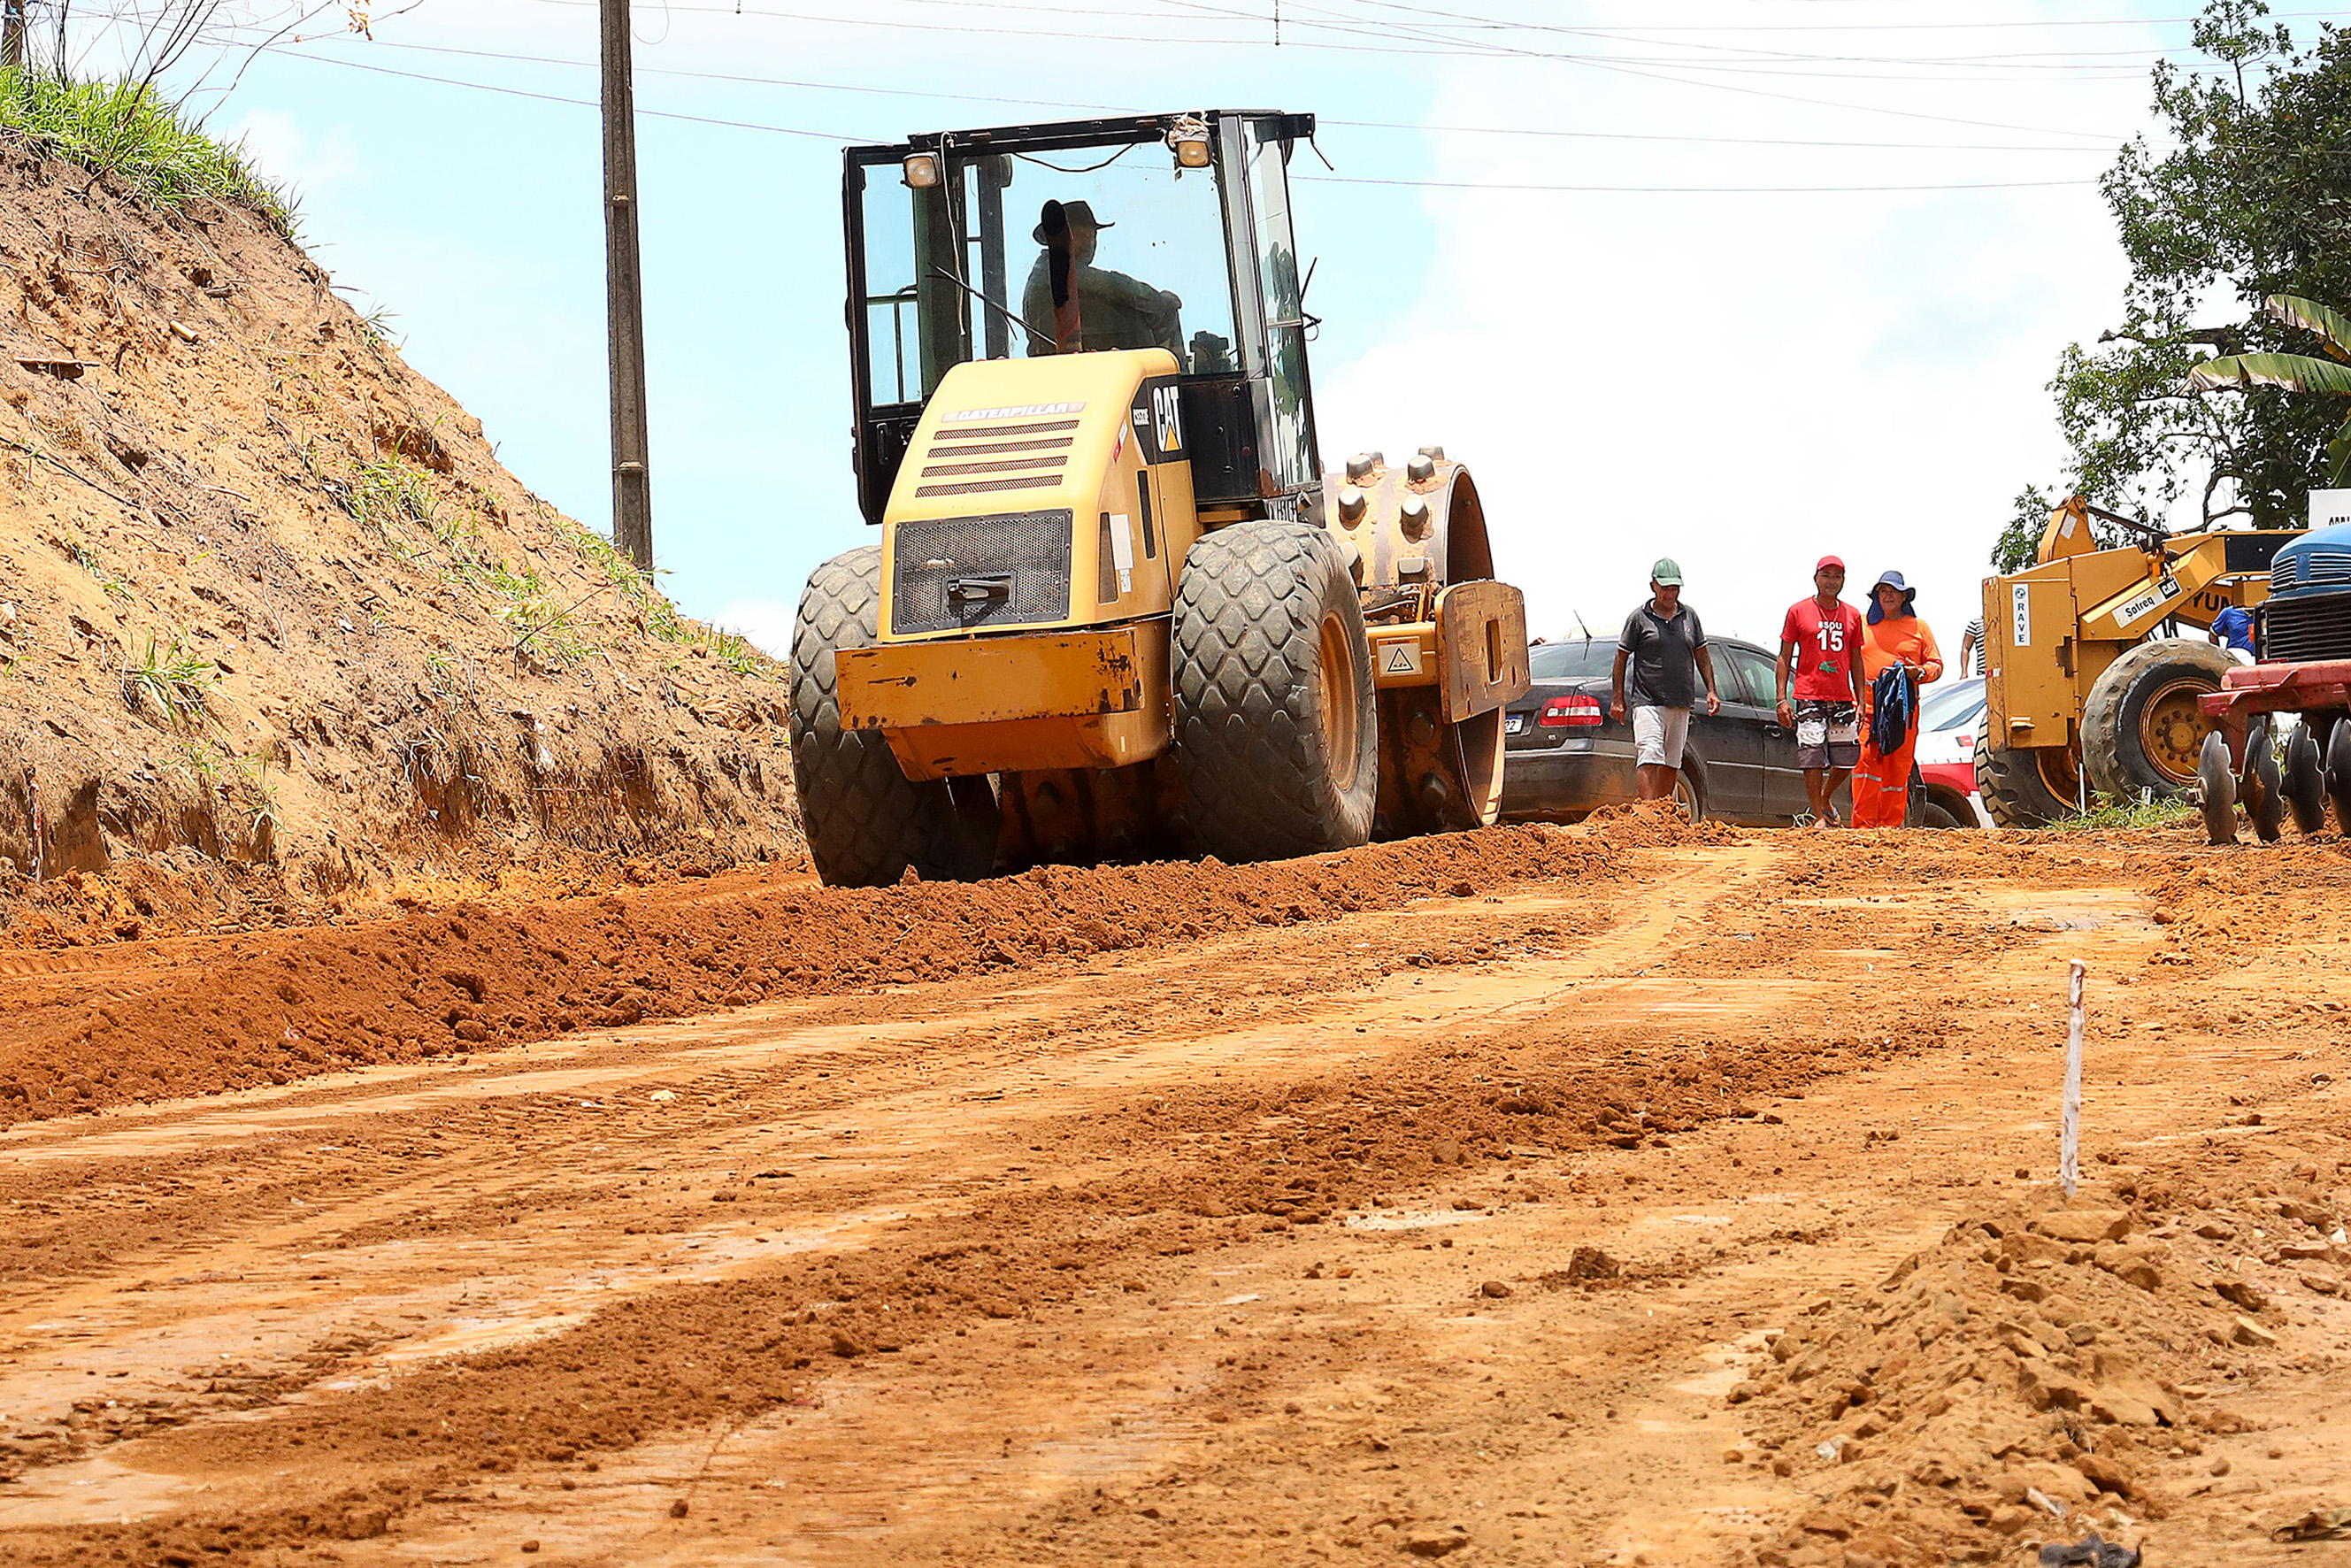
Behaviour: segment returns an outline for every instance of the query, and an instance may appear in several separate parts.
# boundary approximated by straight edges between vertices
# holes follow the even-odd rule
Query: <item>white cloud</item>
[[[2053,477],[2060,454],[2044,383],[2064,341],[2093,335],[2117,298],[2124,270],[2094,187],[2050,190],[1718,195],[1442,191],[1381,221],[1432,224],[1442,237],[1426,291],[1384,341],[1322,371],[1317,400],[1327,462],[1364,444],[1396,453],[1440,441],[1478,476],[1502,575],[1525,588],[1534,631],[1612,627],[1640,594],[1656,556],[1677,556],[1712,628],[1769,643],[1822,552],[1844,554],[1860,587],[1889,566],[1922,586],[1921,612],[1952,647],[1975,609],[1986,555],[2022,484]],[[1805,150],[1432,134],[1434,178],[1485,184],[1723,185],[1926,184],[2094,176],[2111,155]],[[1920,142],[2061,142],[2065,140],[1799,106],[1623,78],[1582,84],[1558,65],[1450,67],[1427,124],[1629,126],[1682,135]],[[2079,91],[2060,103],[2022,85],[1767,82],[1771,89],[2031,125],[2134,123],[2140,81]],[[1751,19],[1767,7],[1677,7],[1677,23]],[[1917,12],[1864,1],[1844,21],[1897,19]]]
[[[721,606],[709,619],[712,624],[722,630],[737,632],[772,658],[789,658],[798,605],[794,602],[768,599],[735,599]]]
[[[268,108],[247,107],[221,131],[226,141],[241,144],[256,167],[267,178],[288,185],[298,196],[325,193],[360,171],[360,162],[357,149],[347,133],[338,128],[319,138],[305,131],[293,116]]]

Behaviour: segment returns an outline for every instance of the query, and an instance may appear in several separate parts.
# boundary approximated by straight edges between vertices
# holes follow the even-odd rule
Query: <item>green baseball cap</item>
[[[1670,558],[1662,558],[1654,563],[1650,575],[1651,580],[1659,586],[1680,587],[1683,582],[1682,571],[1677,563]]]

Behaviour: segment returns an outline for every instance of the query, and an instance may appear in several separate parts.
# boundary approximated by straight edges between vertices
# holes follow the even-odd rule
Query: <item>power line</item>
[[[1952,183],[1816,186],[1672,186],[1544,184],[1357,178],[1299,175],[1306,183],[1410,188],[1603,193],[1758,194],[1764,193],[1850,193],[2044,188],[2094,184],[2088,180],[1992,182]],[[589,109],[598,108],[596,101],[379,67],[305,51],[287,49],[291,57],[434,84]],[[845,146],[881,139],[848,137],[834,133],[639,108],[639,116],[819,140]]]
[[[1326,127],[1428,133],[1448,133],[1640,141],[1687,144],[1810,147],[1825,149],[1959,152],[2017,152],[2106,155],[2108,147],[1985,143],[1949,143],[1693,135],[1556,129],[1368,121],[1323,117],[1319,123]],[[999,104],[1010,106],[1118,114],[1144,112],[1130,106],[900,89],[642,66],[637,74],[777,88]],[[592,62],[377,39],[371,47],[582,69],[592,68]]]
[[[2043,135],[2053,134],[2110,141],[2119,140],[2105,133],[1999,122],[1806,97],[1728,83],[1690,79],[1667,73],[1677,67],[1646,69],[1593,57],[1498,45],[1468,47],[1444,36],[1376,24],[1356,29],[1369,36],[1399,39],[1398,47],[1310,41],[1284,47],[1355,53],[1549,60],[1677,85],[1856,112]],[[674,12],[759,17],[805,23],[933,33],[944,30],[933,25],[876,17],[825,16],[738,5],[672,4]],[[1180,38],[1000,27],[956,27],[952,31],[979,37],[1167,44],[1194,47],[1269,47],[1263,38]],[[594,0],[533,0],[538,4],[569,6],[591,4]]]
[[[2091,186],[2097,182],[2085,179],[2040,181],[1902,184],[1784,186],[1643,186],[1521,183],[1361,178],[1300,173],[1292,179],[1301,183],[1411,188],[1529,193],[1756,194],[1889,193],[2001,190]]]
[[[591,109],[601,109],[599,101],[400,70],[293,48],[282,48],[278,52],[294,58],[402,78],[551,103]],[[643,117],[819,140],[841,146],[883,140],[875,137],[845,137],[833,133],[640,108],[635,112]]]
[[[1671,84],[1813,106],[2007,131],[2114,140],[2095,133],[2045,127],[2032,127],[1816,99],[1728,83],[1689,79],[1660,70],[1646,70],[1585,57],[1519,47],[1497,47],[1474,52],[1498,57],[1552,61]],[[1424,43],[1453,41],[1403,28],[1391,28],[1385,34],[1401,38],[1417,38]]]

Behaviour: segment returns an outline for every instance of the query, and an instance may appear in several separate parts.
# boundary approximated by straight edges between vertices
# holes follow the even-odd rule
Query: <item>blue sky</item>
[[[1278,47],[1272,1],[869,0],[854,8],[782,0],[638,5],[635,15],[657,558],[675,599],[778,645],[808,570],[863,538],[851,480],[838,146],[927,130],[1216,104],[1316,110],[1336,176],[1299,184],[1300,252],[1319,260],[1311,304],[1325,323],[1312,349],[1325,459],[1441,440],[1479,476],[1503,573],[1526,587],[1538,632],[1620,621],[1657,553],[1679,556],[1712,628],[1768,640],[1823,549],[1848,555],[1858,576],[1897,565],[1925,588],[1920,607],[1956,646],[1988,549],[2021,485],[2054,479],[2061,456],[2043,386],[2060,346],[2110,321],[2125,274],[2094,179],[2147,119],[2147,68],[2161,49],[2186,55],[2188,5],[2118,0],[1928,7],[1910,0],[1283,0]],[[360,308],[388,309],[407,359],[480,415],[507,465],[561,509],[601,527],[609,512],[598,126],[593,101],[596,8],[583,0],[429,0],[259,57],[213,117],[300,192],[305,237]]]

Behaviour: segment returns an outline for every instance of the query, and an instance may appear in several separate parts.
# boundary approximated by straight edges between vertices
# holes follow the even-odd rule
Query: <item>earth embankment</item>
[[[714,867],[797,852],[778,672],[748,645],[682,616],[599,536],[554,511],[499,464],[479,422],[404,361],[383,330],[345,305],[327,275],[261,211],[199,196],[169,208],[14,137],[0,138],[0,868],[17,939],[111,940],[133,931],[268,920],[448,877],[480,881],[523,865],[541,878],[634,857]]]

